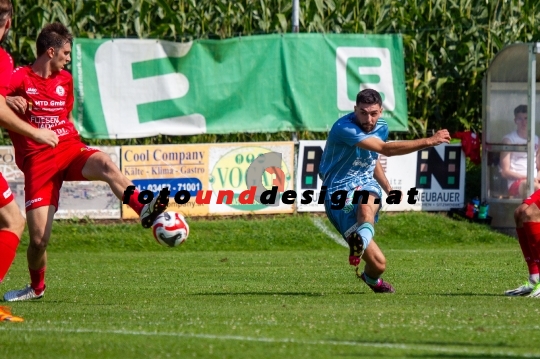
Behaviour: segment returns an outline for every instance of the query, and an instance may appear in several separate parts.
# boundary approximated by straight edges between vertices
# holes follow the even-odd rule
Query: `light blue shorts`
[[[357,204],[347,204],[341,209],[331,209],[332,203],[330,199],[325,199],[325,211],[329,220],[344,238],[346,240],[349,235],[358,228],[357,218],[358,206],[363,202],[361,197]],[[347,198],[352,200],[353,195],[355,191],[367,191],[380,199],[382,198],[382,192],[380,186],[376,183],[371,182],[365,185],[360,186],[348,192]],[[378,212],[375,217],[375,222],[378,222]],[[383,206],[380,202],[379,209]]]

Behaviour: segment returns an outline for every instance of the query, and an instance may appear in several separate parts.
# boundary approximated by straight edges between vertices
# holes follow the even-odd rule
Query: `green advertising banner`
[[[291,131],[327,131],[338,118],[353,110],[357,91],[366,88],[374,88],[383,95],[384,116],[392,131],[407,131],[407,107],[405,89],[402,37],[397,35],[313,34],[276,34],[234,38],[225,40],[199,40],[187,43],[134,39],[75,39],[72,57],[76,96],[74,116],[82,137],[106,139],[146,137],[160,134],[180,135]]]

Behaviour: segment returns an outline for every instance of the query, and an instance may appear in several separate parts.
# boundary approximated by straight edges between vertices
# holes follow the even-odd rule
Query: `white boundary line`
[[[489,349],[485,350],[477,348],[467,348],[462,346],[452,345],[443,348],[441,343],[431,344],[384,343],[329,340],[306,340],[290,338],[254,337],[230,335],[201,334],[195,333],[173,332],[158,332],[119,330],[104,330],[80,328],[76,329],[62,328],[25,328],[10,326],[0,326],[0,331],[11,332],[43,332],[48,333],[52,332],[74,334],[88,333],[95,334],[142,336],[166,337],[189,338],[231,341],[239,341],[263,343],[286,343],[304,345],[340,346],[359,347],[367,347],[422,351],[451,353],[456,354],[466,354],[495,356],[533,358],[540,358],[540,354],[530,353],[519,354],[512,352],[506,352]]]
[[[318,228],[335,242],[340,245],[346,248],[349,248],[348,244],[346,243],[344,239],[329,230],[320,218],[315,217],[311,217],[311,219],[314,225]]]
[[[324,223],[320,218],[316,217],[310,217],[314,225],[330,238],[336,243],[346,248],[350,248],[349,247],[345,240],[340,236],[331,231]],[[386,249],[385,252],[397,251],[398,252],[412,252],[439,251],[442,249],[432,248],[421,248],[419,249]],[[474,252],[479,249],[460,249],[444,248],[444,252],[461,252],[459,253]],[[516,249],[482,249],[483,252],[518,252],[517,246]]]

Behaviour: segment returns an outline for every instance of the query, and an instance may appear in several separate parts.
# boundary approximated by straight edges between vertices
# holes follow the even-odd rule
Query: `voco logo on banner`
[[[292,168],[294,148],[292,143],[283,144],[277,143],[259,144],[248,144],[214,145],[210,148],[210,165],[209,188],[212,192],[212,198],[210,202],[210,213],[217,213],[228,214],[253,211],[260,212],[293,212],[293,206],[281,203],[279,199],[284,191],[292,189]],[[280,153],[279,165],[274,167],[266,168],[262,171],[261,182],[266,189],[276,188],[276,206],[270,206],[262,204],[257,201],[257,193],[253,187],[248,188],[246,180],[248,176],[248,170],[255,167],[259,156],[276,152]],[[221,193],[226,193],[227,190],[233,193],[232,204],[217,197]],[[242,193],[246,196],[254,197],[247,199],[250,204],[241,204],[239,198]],[[247,195],[248,190],[253,192]]]

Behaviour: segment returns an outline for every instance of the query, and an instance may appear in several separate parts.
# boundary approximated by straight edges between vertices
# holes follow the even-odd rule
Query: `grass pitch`
[[[111,225],[55,223],[49,251],[48,287],[44,300],[11,304],[13,311],[27,320],[23,323],[0,323],[0,356],[7,358],[166,358],[174,357],[227,358],[322,358],[353,357],[380,358],[493,358],[524,357],[540,358],[539,300],[530,298],[506,298],[501,293],[526,279],[527,273],[516,241],[482,227],[425,213],[408,213],[396,215],[384,215],[376,228],[376,240],[387,256],[388,267],[384,277],[394,285],[397,292],[392,295],[377,295],[356,278],[348,262],[348,250],[338,245],[313,222],[314,216],[303,215],[248,219],[190,220],[192,231],[187,243],[176,249],[162,248],[153,242],[150,232],[134,224]],[[2,292],[21,287],[28,281],[23,245],[9,276],[0,288]],[[318,217],[331,232],[335,234],[324,217]]]

